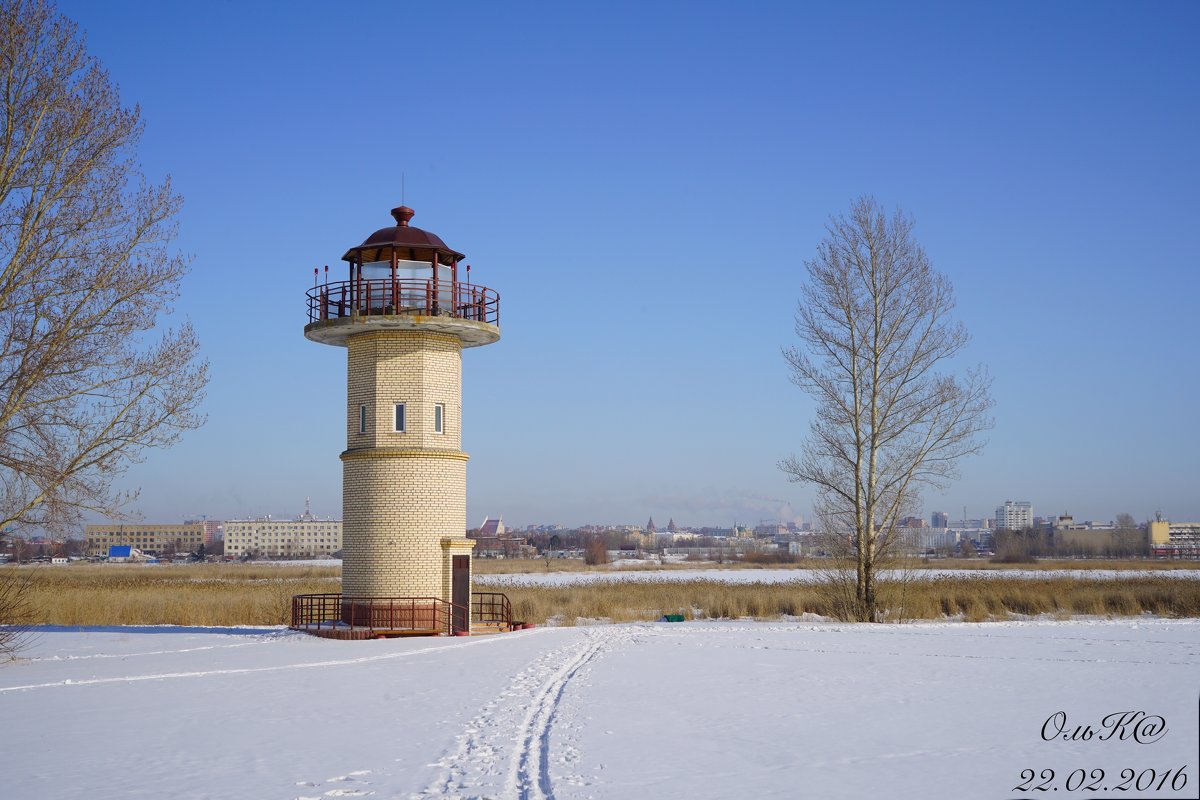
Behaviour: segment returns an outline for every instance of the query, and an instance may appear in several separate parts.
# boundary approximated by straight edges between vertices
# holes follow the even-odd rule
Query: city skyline
[[[982,456],[963,462],[961,480],[922,499],[923,510],[987,517],[1006,499],[1030,499],[1037,514],[1200,520],[1193,454],[1200,445],[1191,405],[1200,385],[1192,300],[1200,286],[1192,240],[1200,164],[1191,141],[1200,111],[1180,99],[1194,95],[1200,64],[1190,39],[1200,15],[1194,6],[809,8],[764,4],[736,9],[710,4],[546,8],[527,15],[482,4],[455,11],[365,3],[336,11],[308,6],[193,8],[69,1],[59,8],[80,24],[128,105],[139,104],[147,126],[138,156],[152,181],[169,174],[184,199],[178,246],[195,257],[175,317],[192,319],[212,368],[205,426],[168,451],[150,451],[119,485],[143,490],[138,506],[147,521],[297,513],[306,495],[319,515],[340,517],[345,355],[304,340],[303,296],[316,266],[342,277],[341,254],[390,221],[387,211],[403,200],[417,211],[413,222],[466,254],[475,278],[500,292],[502,340],[483,357],[464,357],[463,446],[469,455],[468,521],[501,515],[517,524],[673,517],[680,525],[810,516],[812,490],[788,483],[775,464],[801,447],[813,406],[789,381],[780,349],[793,343],[792,321],[805,259],[812,258],[826,220],[865,193],[916,218],[915,237],[956,287],[957,313],[974,338],[960,366],[983,363],[993,375],[996,425]],[[361,46],[361,30],[394,30],[398,49]],[[452,43],[409,32],[453,30]]]
[[[205,514],[187,515],[178,519],[149,519],[135,521],[169,524],[207,522],[246,522],[311,520],[316,521],[340,521],[340,515],[319,513],[311,511],[297,512],[285,510],[281,511],[265,511],[237,517],[221,517]],[[991,527],[999,527],[998,508],[976,516],[971,516],[972,508],[950,510],[934,509],[898,520],[897,527],[906,527],[909,519],[917,518],[930,528],[944,527],[955,529],[982,527],[973,523],[991,523]],[[502,513],[488,514],[482,520],[501,519],[508,529],[524,531],[528,528],[548,529],[556,526],[568,530],[593,527],[646,529],[648,524],[627,519],[592,519],[572,524],[549,520],[512,520]],[[798,515],[790,519],[774,517],[740,518],[726,520],[714,519],[693,520],[668,514],[667,518],[681,529],[692,530],[715,528],[727,528],[732,525],[752,527],[764,524],[793,524],[816,525],[816,521],[811,514]],[[1068,509],[1039,512],[1035,505],[1029,518],[1032,525],[1051,523],[1062,515],[1072,519],[1077,523],[1114,524],[1118,512],[1107,516],[1087,517],[1073,513]],[[1159,515],[1167,519],[1160,510],[1143,517],[1132,515],[1140,525],[1153,520]],[[939,515],[947,517],[947,524],[942,526],[935,524]],[[1171,522],[1192,522],[1182,517],[1175,517]],[[477,528],[472,518],[468,523],[468,531]],[[659,528],[667,529],[664,522]],[[653,520],[653,513],[648,519]]]

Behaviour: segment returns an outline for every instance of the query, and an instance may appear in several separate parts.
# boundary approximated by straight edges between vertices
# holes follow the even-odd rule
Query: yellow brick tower
[[[380,629],[380,600],[411,611],[391,628],[421,627],[412,620],[414,607],[448,618],[453,631],[469,630],[472,540],[466,539],[466,455],[461,448],[461,348],[490,344],[500,338],[498,296],[493,290],[470,283],[462,254],[449,248],[438,236],[410,225],[413,209],[402,206],[391,211],[397,225],[378,230],[342,257],[349,265],[349,280],[317,284],[309,293],[308,340],[348,348],[346,446],[343,454],[343,565],[341,615],[347,625],[369,605],[371,625]]]

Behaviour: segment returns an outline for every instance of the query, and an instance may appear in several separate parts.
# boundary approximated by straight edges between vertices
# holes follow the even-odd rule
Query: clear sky
[[[916,236],[957,289],[959,315],[974,337],[964,363],[984,363],[993,374],[996,425],[984,454],[963,464],[961,481],[924,499],[924,509],[988,517],[1004,499],[1032,500],[1035,513],[1108,520],[1119,512],[1200,520],[1200,376],[1197,263],[1200,234],[1200,3],[1001,3],[172,3],[64,1],[59,8],[79,23],[128,104],[139,103],[147,126],[139,156],[152,179],[169,174],[185,200],[178,246],[195,257],[177,312],[194,322],[212,368],[205,427],[131,469],[123,485],[140,487],[147,520],[298,513],[309,495],[316,514],[340,516],[346,351],[306,341],[304,293],[318,264],[343,277],[342,253],[391,221],[387,210],[400,203],[402,171],[414,222],[468,255],[474,279],[500,292],[502,341],[464,353],[464,430],[471,525],[500,514],[510,523],[722,523],[808,517],[812,490],[788,483],[775,464],[802,444],[813,406],[789,381],[780,350],[790,344],[798,287],[828,218],[864,193],[916,217]]]

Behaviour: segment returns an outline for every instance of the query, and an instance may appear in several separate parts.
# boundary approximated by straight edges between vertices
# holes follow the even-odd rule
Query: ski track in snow
[[[551,773],[551,735],[558,722],[563,741],[555,744],[560,753],[556,762],[568,767],[576,761],[577,751],[569,743],[573,720],[561,719],[561,702],[567,687],[603,653],[631,642],[637,630],[628,626],[599,626],[585,630],[583,639],[545,653],[512,679],[508,687],[482,709],[458,738],[458,747],[433,765],[445,771],[422,793],[410,795],[413,800],[431,797],[463,798],[503,798],[507,800],[554,800],[554,777]],[[590,782],[582,776],[571,776],[566,780],[579,786]]]
[[[253,641],[222,645],[211,645],[165,650],[124,653],[101,653],[63,656],[59,655],[34,657],[21,659],[30,662],[59,662],[98,659],[124,659],[136,657],[179,654],[203,651],[246,647],[271,643],[273,639],[265,637]]]
[[[495,642],[498,637],[481,637],[463,642],[356,658],[296,663],[268,666],[197,671],[132,675],[85,679],[68,679],[47,683],[0,687],[0,693],[31,690],[160,680],[263,673],[349,665],[391,660],[432,653],[437,651],[484,645]],[[537,631],[527,633],[505,634],[511,636],[535,635]]]

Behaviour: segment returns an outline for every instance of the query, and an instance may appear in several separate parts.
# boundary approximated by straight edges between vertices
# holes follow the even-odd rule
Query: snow
[[[473,577],[475,583],[494,587],[513,586],[565,586],[602,582],[670,582],[711,581],[734,584],[814,583],[825,577],[821,571],[790,569],[689,569],[667,570],[646,569],[621,571],[490,574],[476,573]],[[1014,569],[992,570],[915,569],[903,572],[885,571],[878,574],[881,580],[898,578],[924,580],[942,577],[1027,579],[1069,578],[1074,579],[1164,578],[1200,580],[1200,570],[1139,571],[1135,570],[1028,570]]]
[[[15,662],[0,666],[0,718],[6,722],[6,768],[0,793],[7,800],[42,798],[329,798],[336,797],[651,798],[810,797],[859,798],[1021,797],[1044,793],[1015,790],[1023,770],[1055,769],[1058,788],[1076,768],[1106,769],[1105,785],[1117,784],[1121,769],[1164,771],[1187,765],[1185,791],[1118,793],[1126,797],[1196,797],[1199,734],[1195,700],[1200,659],[1200,621],[1143,620],[882,625],[733,621],[547,628],[490,636],[349,642],[314,638],[276,628],[46,628]],[[1098,726],[1110,712],[1140,711],[1165,717],[1168,731],[1157,742],[1043,740],[1040,731],[1050,715],[1063,710],[1071,724]]]

